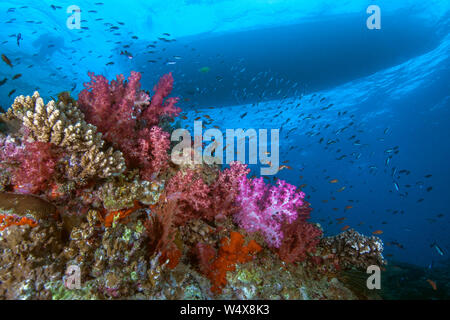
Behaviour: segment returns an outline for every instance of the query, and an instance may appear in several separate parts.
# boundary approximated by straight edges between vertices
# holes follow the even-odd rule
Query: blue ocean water
[[[142,72],[142,87],[150,90],[161,75],[172,71],[175,81],[173,95],[181,97],[180,106],[187,118],[181,125],[192,128],[194,118],[207,114],[213,121],[210,125],[223,129],[232,128],[280,129],[280,162],[290,166],[275,176],[303,188],[313,209],[312,220],[321,224],[326,234],[336,234],[347,225],[367,235],[381,229],[387,258],[427,266],[448,260],[450,245],[449,179],[450,62],[449,1],[398,1],[208,0],[145,0],[63,1],[23,1],[0,2],[0,52],[9,58],[13,67],[0,63],[0,81],[7,79],[0,87],[0,105],[7,110],[16,95],[30,95],[37,89],[47,100],[68,89],[76,97],[88,79],[88,70],[112,79],[119,73],[128,76],[131,70]],[[366,10],[372,4],[378,5],[381,13],[381,29],[368,30],[366,22],[369,16]],[[81,29],[67,28],[67,7],[75,5],[81,9]],[[444,251],[442,256],[433,244],[437,244]]]

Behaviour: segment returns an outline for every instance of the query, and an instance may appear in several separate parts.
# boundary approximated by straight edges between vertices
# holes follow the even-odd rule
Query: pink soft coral
[[[240,179],[246,176],[250,170],[244,165],[238,162],[232,162],[230,167],[220,172],[216,181],[209,185],[205,183],[199,173],[191,169],[177,172],[177,174],[169,180],[166,189],[169,198],[176,199],[181,207],[183,208],[175,221],[179,226],[191,219],[203,219],[207,220],[222,219],[235,213],[239,208],[236,202],[236,198],[239,192]]]
[[[169,135],[164,132],[157,125],[163,116],[177,116],[181,110],[175,106],[178,98],[167,98],[172,89],[173,79],[171,74],[164,75],[155,88],[155,94],[151,99],[140,87],[141,74],[133,71],[127,81],[124,81],[124,76],[120,75],[110,83],[105,77],[88,73],[92,81],[85,84],[86,89],[80,93],[78,103],[85,115],[86,121],[96,126],[103,134],[105,140],[123,152],[128,167],[133,167],[141,169],[141,178],[150,179],[168,166],[168,157],[167,153],[170,146]]]
[[[298,216],[298,210],[303,204],[304,193],[296,190],[296,187],[281,180],[277,180],[277,186],[270,186],[266,185],[262,177],[251,180],[243,177],[240,182],[240,194],[236,197],[241,208],[234,216],[234,220],[242,228],[249,232],[261,232],[270,247],[277,248],[281,246],[284,235],[282,231],[282,225],[285,223],[289,224],[295,221]]]
[[[202,218],[202,213],[210,207],[211,201],[208,196],[210,189],[208,185],[203,181],[200,175],[191,169],[187,169],[184,171],[178,171],[177,174],[170,179],[166,187],[166,191],[169,199],[177,200],[180,211],[175,218],[175,225],[179,226],[184,224],[191,219]]]
[[[236,199],[239,193],[240,184],[240,180],[247,175],[250,171],[245,164],[235,161],[230,164],[230,167],[220,172],[216,181],[211,186],[210,194],[212,201],[211,208],[206,215],[206,218],[213,218],[220,219],[233,214],[236,213],[239,208],[236,203]]]
[[[36,194],[49,188],[49,184],[54,173],[58,157],[52,149],[51,143],[35,142],[25,142],[21,147],[10,141],[2,140],[0,143],[1,147],[0,158],[3,167],[10,171],[12,175],[12,181],[15,191],[23,193],[31,193]]]
[[[146,128],[138,132],[138,141],[139,149],[130,149],[129,152],[133,153],[133,158],[138,159],[141,169],[141,177],[147,180],[151,180],[153,174],[158,173],[168,168],[169,164],[169,156],[168,151],[170,147],[170,137],[169,133],[165,132],[158,126],[154,126],[150,129]]]

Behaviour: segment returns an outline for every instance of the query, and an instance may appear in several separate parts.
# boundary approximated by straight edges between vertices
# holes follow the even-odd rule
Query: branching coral
[[[386,262],[382,254],[383,250],[383,243],[381,239],[375,236],[365,236],[352,229],[350,229],[335,236],[328,237],[321,239],[318,249],[320,250],[322,263],[326,265],[331,263],[331,267],[338,269],[350,269],[354,267],[362,270],[366,270],[368,266],[373,265],[383,266]]]
[[[251,180],[243,177],[240,181],[240,191],[237,200],[241,207],[239,211],[234,216],[234,220],[242,228],[249,232],[261,232],[269,246],[275,248],[280,248],[284,236],[282,230],[283,223],[292,223],[298,218],[298,210],[303,204],[304,193],[296,190],[296,187],[281,180],[277,180],[277,186],[270,186],[266,185],[262,177]]]
[[[151,100],[147,94],[140,89],[141,73],[131,72],[128,82],[124,82],[124,76],[120,75],[110,83],[105,77],[88,73],[92,81],[85,84],[86,89],[80,93],[78,102],[81,109],[85,114],[88,122],[96,126],[104,135],[105,140],[123,152],[127,165],[131,168],[139,168],[143,179],[150,180],[154,175],[167,168],[169,159],[167,153],[170,146],[169,135],[156,126],[164,115],[177,116],[181,109],[175,107],[176,98],[170,98],[163,100],[171,93],[173,82],[171,74],[165,75],[155,87],[155,94]]]
[[[125,169],[125,165],[122,153],[111,148],[106,149],[101,134],[96,132],[96,128],[84,121],[84,116],[77,107],[71,104],[66,105],[61,101],[57,106],[53,100],[46,105],[37,91],[32,97],[27,97],[21,96],[16,98],[11,108],[2,117],[9,120],[16,118],[22,121],[23,125],[26,129],[26,135],[32,140],[47,143],[51,143],[59,148],[67,155],[63,158],[67,176],[78,181],[85,181],[91,178],[96,177],[104,178],[116,173],[120,173]]]

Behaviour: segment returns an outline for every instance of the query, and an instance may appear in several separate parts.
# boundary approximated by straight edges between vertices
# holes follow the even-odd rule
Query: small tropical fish
[[[347,225],[343,227],[342,226],[341,231],[344,231],[350,228],[350,227],[351,226]]]
[[[425,280],[428,282],[435,292],[437,290],[437,286],[435,282],[429,279]]]
[[[376,235],[380,235],[384,233],[383,232],[382,230],[375,230],[377,231],[373,231],[372,234]]]
[[[120,55],[124,55],[130,59],[130,60],[133,59],[133,55],[127,51],[125,50],[126,51],[121,51]]]
[[[394,181],[394,186],[397,191],[399,191],[399,187],[397,183],[395,182]]]
[[[14,75],[12,79],[15,80],[21,77],[23,75],[21,74],[17,74],[15,75]]]
[[[10,96],[16,92],[16,89],[13,89],[13,90],[9,92],[8,97],[12,97]]]
[[[444,256],[444,252],[443,251],[436,242],[436,241],[430,245],[430,247],[434,247],[436,251],[437,251],[439,255]]]
[[[0,86],[4,85],[7,81],[9,79],[5,78],[4,79],[0,81]]]
[[[17,44],[20,48],[20,40],[22,40],[23,39],[21,34],[20,32],[17,36]]]
[[[337,183],[338,181],[338,179],[334,179],[328,182],[332,183]]]
[[[350,205],[349,206],[348,204],[345,208],[345,210],[349,210],[350,209],[354,207]]]
[[[211,69],[208,67],[203,67],[199,69],[199,72],[204,73],[208,73]]]
[[[3,61],[8,65],[11,67],[13,67],[12,63],[11,62],[6,55],[2,54],[1,56]]]

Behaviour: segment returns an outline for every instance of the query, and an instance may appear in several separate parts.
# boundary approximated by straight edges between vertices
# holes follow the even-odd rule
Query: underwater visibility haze
[[[0,112],[0,299],[450,299],[450,186],[450,2],[440,0],[418,1],[201,0],[57,1],[2,1],[0,5]],[[381,269],[381,288],[366,288],[367,268],[375,265]],[[181,140],[189,150],[180,157]],[[79,275],[75,290],[69,280]]]

